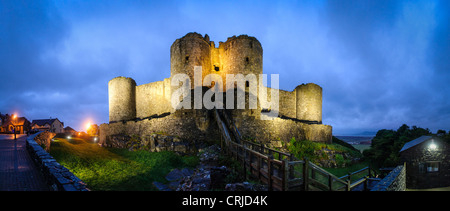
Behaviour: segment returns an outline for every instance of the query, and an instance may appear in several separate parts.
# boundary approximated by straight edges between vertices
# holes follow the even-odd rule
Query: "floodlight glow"
[[[429,145],[429,149],[434,150],[437,148],[436,144],[432,143]]]

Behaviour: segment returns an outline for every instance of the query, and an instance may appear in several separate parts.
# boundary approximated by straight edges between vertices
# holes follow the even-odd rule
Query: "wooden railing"
[[[221,144],[226,154],[242,164],[244,175],[248,173],[252,177],[268,185],[268,191],[276,190],[281,191],[300,190],[309,191],[313,190],[330,191],[349,191],[364,183],[364,189],[367,189],[367,182],[371,175],[371,170],[367,167],[339,178],[307,160],[303,161],[296,158],[291,154],[266,147],[262,144],[253,143],[242,139],[238,130],[227,113],[223,111],[214,110],[217,123],[224,139],[222,144]],[[359,175],[367,170],[369,172],[360,178],[355,179],[355,175]],[[222,119],[226,119],[225,123]]]

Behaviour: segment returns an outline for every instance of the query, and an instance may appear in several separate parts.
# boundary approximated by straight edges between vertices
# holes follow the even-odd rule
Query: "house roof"
[[[9,119],[6,121],[2,122],[2,127],[10,125],[14,125],[19,126],[25,125],[25,124],[28,120],[24,117],[18,117],[17,119],[13,120],[14,119]]]
[[[63,129],[66,131],[75,131],[75,132],[77,131],[72,128],[68,126]]]
[[[46,119],[32,120],[32,125],[37,124],[35,125],[44,126],[46,124],[52,125],[51,124],[56,120],[58,119],[56,118],[54,119]]]
[[[433,138],[432,136],[422,136],[418,138],[408,142],[404,144],[404,145],[400,151],[401,152],[406,150],[419,144],[429,140]]]

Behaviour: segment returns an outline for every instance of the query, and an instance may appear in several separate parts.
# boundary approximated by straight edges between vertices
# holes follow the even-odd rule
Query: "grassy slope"
[[[152,184],[153,181],[166,182],[164,178],[167,173],[174,168],[193,167],[199,162],[195,157],[181,157],[172,152],[155,152],[141,151],[131,152],[125,149],[102,148],[96,144],[80,139],[74,138],[69,140],[60,138],[51,144],[50,153],[58,162],[66,167],[82,180],[87,183],[88,187],[93,190],[155,190]]]

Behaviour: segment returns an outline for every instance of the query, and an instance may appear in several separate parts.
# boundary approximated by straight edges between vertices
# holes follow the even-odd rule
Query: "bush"
[[[337,142],[339,143],[327,144],[318,142],[314,142],[306,140],[298,141],[294,138],[292,138],[287,147],[290,153],[299,159],[304,160],[307,158],[310,161],[318,165],[323,167],[336,165],[339,166],[345,166],[351,163],[354,158],[361,158],[362,156],[360,152],[352,147],[350,148],[346,146],[341,145],[343,141]]]
[[[310,160],[318,159],[315,153],[315,151],[321,150],[320,146],[308,140],[298,141],[297,141],[294,136],[290,141],[287,147],[290,153],[294,154],[297,158],[304,160],[307,158]]]

